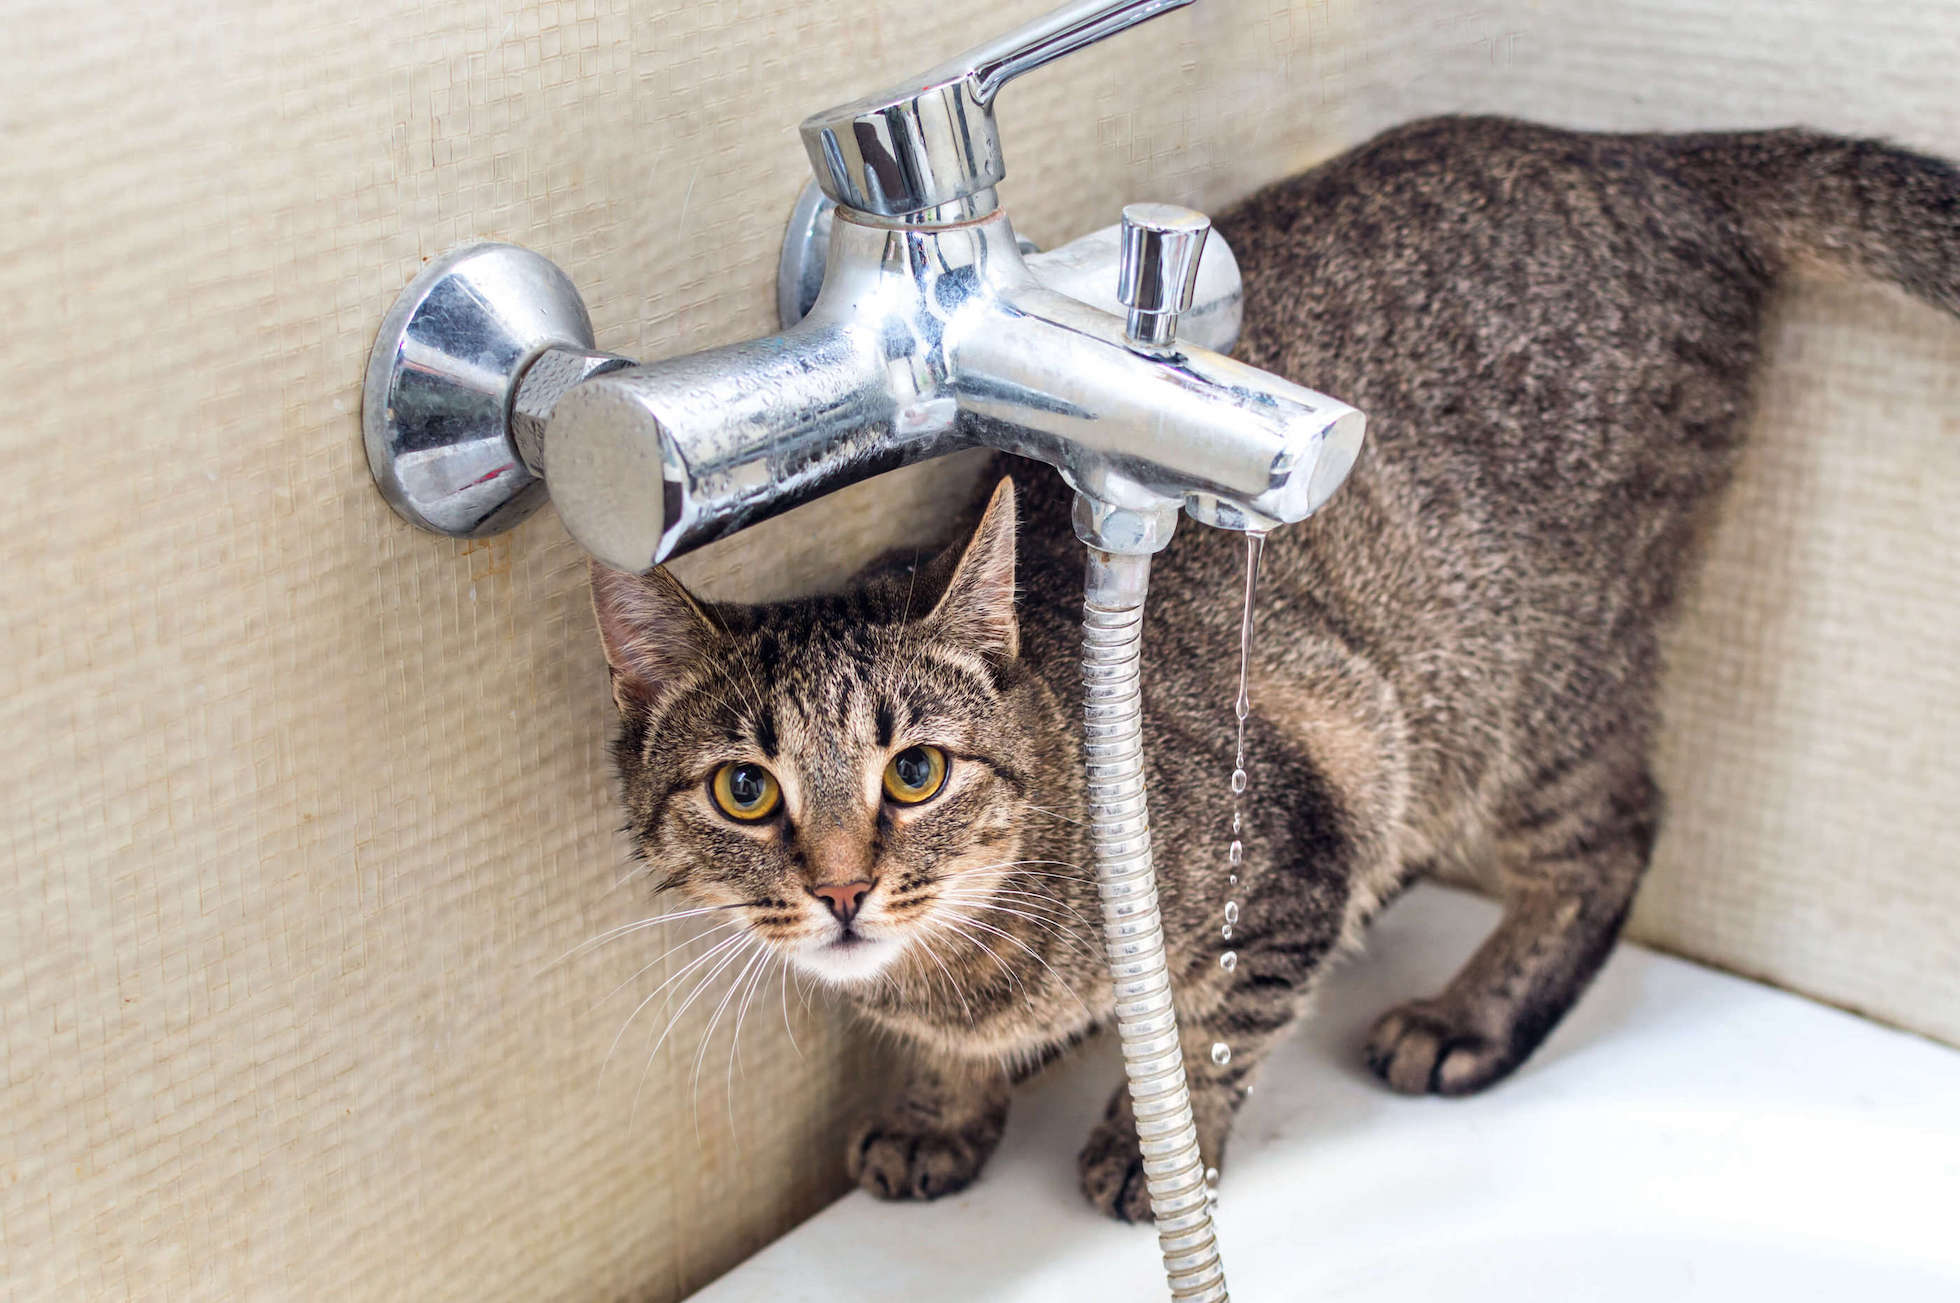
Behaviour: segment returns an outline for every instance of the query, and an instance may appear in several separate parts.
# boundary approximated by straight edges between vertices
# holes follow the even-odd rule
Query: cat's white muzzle
[[[839,931],[804,945],[791,953],[790,960],[802,971],[832,985],[848,985],[873,979],[900,954],[904,943],[890,938],[868,937],[854,930],[847,933]]]

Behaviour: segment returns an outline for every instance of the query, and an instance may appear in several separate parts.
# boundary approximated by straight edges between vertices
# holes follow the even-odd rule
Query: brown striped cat
[[[1260,599],[1237,971],[1220,971],[1221,833],[1228,820],[1240,541],[1188,525],[1155,563],[1146,629],[1145,722],[1158,871],[1186,1047],[1232,1044],[1229,1064],[1187,1053],[1203,1150],[1217,1164],[1251,1072],[1302,1009],[1329,961],[1411,879],[1443,860],[1487,862],[1503,884],[1503,921],[1448,987],[1384,1013],[1366,1050],[1370,1067],[1394,1090],[1462,1095],[1494,1083],[1521,1064],[1576,1000],[1615,942],[1654,843],[1662,802],[1650,772],[1659,661],[1658,639],[1737,454],[1771,289],[1797,268],[1879,278],[1960,315],[1960,171],[1881,143],[1790,131],[1682,136],[1576,134],[1500,119],[1440,119],[1407,126],[1250,198],[1218,221],[1246,276],[1244,360],[1339,395],[1370,415],[1370,440],[1347,487],[1320,516],[1271,537]],[[657,882],[730,914],[746,939],[827,982],[915,1048],[911,1081],[850,1139],[844,1156],[856,1180],[886,1198],[934,1198],[972,1182],[1001,1136],[1011,1084],[1110,1019],[1084,817],[1077,657],[1083,565],[1064,486],[1045,468],[1011,468],[968,539],[919,571],[882,566],[847,592],[764,606],[701,605],[668,575],[594,571],[595,604],[623,724],[616,751],[633,828]],[[1131,1221],[1149,1216],[1126,1094],[1119,1088],[1079,1159],[1083,1191],[1100,1208]]]

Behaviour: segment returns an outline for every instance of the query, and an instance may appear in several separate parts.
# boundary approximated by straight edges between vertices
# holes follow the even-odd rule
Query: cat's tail
[[[1759,254],[1776,269],[1820,265],[1852,274],[1887,281],[1948,312],[1960,315],[1960,166],[1876,140],[1843,138],[1795,128],[1774,131],[1686,136],[1673,140],[1678,168],[1701,188],[1733,208]]]

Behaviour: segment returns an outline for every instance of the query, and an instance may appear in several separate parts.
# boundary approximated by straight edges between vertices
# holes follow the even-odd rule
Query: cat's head
[[[664,568],[639,576],[593,566],[594,603],[623,726],[615,750],[634,836],[656,882],[722,911],[707,921],[744,929],[809,974],[838,984],[872,980],[918,942],[958,926],[963,904],[983,902],[1020,854],[1019,830],[1033,762],[1050,705],[1020,663],[1015,609],[1015,506],[1011,482],[1002,481],[971,540],[936,564],[874,581],[849,594],[754,607],[698,603]]]

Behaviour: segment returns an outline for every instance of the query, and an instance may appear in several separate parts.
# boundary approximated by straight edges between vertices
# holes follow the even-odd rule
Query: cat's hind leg
[[[1621,763],[1599,755],[1549,767],[1512,808],[1500,829],[1496,846],[1505,910],[1498,926],[1441,994],[1395,1007],[1376,1022],[1366,1047],[1367,1065],[1388,1085],[1402,1093],[1471,1094],[1505,1077],[1528,1057],[1574,1003],[1612,950],[1650,857],[1662,802],[1643,760],[1626,760],[1620,751]]]

